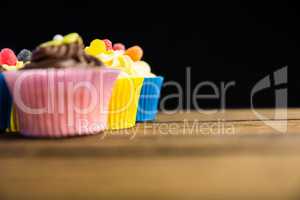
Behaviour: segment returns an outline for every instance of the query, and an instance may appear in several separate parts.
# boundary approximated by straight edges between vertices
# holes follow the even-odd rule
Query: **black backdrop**
[[[191,87],[203,81],[211,81],[219,87],[222,81],[226,82],[235,81],[235,86],[228,90],[226,101],[226,107],[250,107],[250,91],[258,80],[278,69],[288,65],[288,74],[289,106],[298,106],[297,91],[299,87],[297,75],[299,48],[299,9],[287,1],[279,3],[244,3],[244,1],[231,3],[225,2],[200,3],[199,5],[182,2],[165,5],[160,2],[141,2],[132,3],[126,2],[120,3],[116,1],[109,4],[103,1],[72,1],[68,2],[54,1],[36,3],[22,2],[10,2],[4,1],[0,7],[1,11],[0,48],[9,47],[17,51],[26,48],[32,49],[41,42],[48,40],[55,34],[59,33],[64,34],[75,31],[81,34],[86,41],[96,38],[109,38],[115,42],[124,42],[127,46],[138,44],[145,49],[145,58],[152,66],[153,71],[157,74],[163,75],[167,81],[177,81],[185,88],[186,81],[185,72],[187,66],[191,67]],[[274,90],[266,90],[255,97],[255,107],[274,107]],[[220,107],[220,100],[199,100],[199,106],[204,108],[215,107]],[[177,91],[174,87],[166,87],[163,92],[163,97]],[[176,106],[176,99],[166,101],[169,108]],[[204,88],[200,93],[210,93],[212,89]]]

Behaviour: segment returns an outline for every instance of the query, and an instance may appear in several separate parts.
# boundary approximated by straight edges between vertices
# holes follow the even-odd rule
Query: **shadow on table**
[[[29,137],[24,136],[17,132],[15,133],[0,133],[0,141],[7,140],[7,141],[12,140],[45,140],[70,140],[71,138],[73,139],[85,137],[96,137],[97,135],[98,134],[92,135],[94,134],[88,135],[81,135],[65,137]]]
[[[14,140],[23,139],[29,139],[25,137],[18,133],[0,133],[0,140],[4,140],[9,139],[9,140],[14,139]]]

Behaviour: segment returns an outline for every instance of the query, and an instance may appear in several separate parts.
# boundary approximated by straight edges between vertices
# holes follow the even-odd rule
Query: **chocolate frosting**
[[[32,54],[31,61],[29,64],[25,65],[24,69],[52,68],[67,68],[80,67],[84,68],[89,67],[99,67],[104,66],[102,62],[96,58],[85,53],[83,44],[79,42],[73,42],[73,43],[58,45],[47,46],[45,47],[41,46],[34,50]]]

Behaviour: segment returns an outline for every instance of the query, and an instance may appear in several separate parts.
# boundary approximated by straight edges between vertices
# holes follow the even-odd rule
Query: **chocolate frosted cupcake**
[[[72,33],[62,38],[56,39],[45,43],[36,48],[32,53],[31,62],[24,67],[22,71],[5,73],[5,78],[16,105],[16,111],[19,118],[19,123],[20,131],[23,135],[35,137],[56,137],[82,135],[99,133],[106,128],[107,122],[107,111],[113,85],[119,73],[117,70],[108,69],[96,58],[85,53],[83,43],[81,38],[77,33]]]

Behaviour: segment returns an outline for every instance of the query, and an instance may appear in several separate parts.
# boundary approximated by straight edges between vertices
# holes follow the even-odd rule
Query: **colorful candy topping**
[[[118,50],[125,51],[125,49],[126,49],[124,44],[120,43],[115,43],[113,46],[113,50],[117,51]]]
[[[28,62],[31,60],[32,52],[26,49],[22,49],[24,50],[21,50],[19,54],[18,53],[17,57],[19,61]]]
[[[13,71],[17,70],[21,68],[23,68],[24,64],[22,61],[18,61],[17,57],[14,52],[10,49],[9,48],[5,48],[1,50],[0,55],[0,71]]]
[[[60,69],[69,68],[81,68],[102,67],[103,63],[97,58],[93,56],[87,54],[84,50],[84,46],[81,37],[76,33],[72,33],[74,34],[69,34],[63,37],[57,36],[51,41],[43,44],[37,47],[32,53],[31,62],[25,65],[24,68],[25,69],[54,68]]]
[[[155,76],[151,71],[149,64],[142,60],[143,54],[143,49],[139,46],[133,46],[127,49],[123,43],[117,43],[113,44],[109,39],[96,39],[91,42],[90,45],[84,48],[83,41],[81,37],[76,33],[71,33],[64,36],[58,34],[54,36],[53,40],[43,43],[32,53],[28,50],[24,49],[16,56],[12,50],[7,48],[2,50],[0,53],[0,65],[3,69],[12,70],[21,68],[26,63],[26,68],[38,68],[43,65],[49,64],[53,67],[68,67],[70,63],[77,65],[84,65],[84,64],[100,66],[102,65],[101,61],[108,67],[119,69],[129,75],[138,76]]]
[[[16,55],[15,54],[12,50],[8,48],[5,48],[1,50],[0,55],[0,65],[5,65],[14,66],[16,65],[18,60],[17,59]]]
[[[82,38],[76,33],[71,33],[67,35],[62,38],[60,36],[56,36],[53,40],[47,42],[40,45],[40,47],[57,46],[65,44],[78,43],[83,44]]]
[[[56,34],[53,38],[53,40],[63,40],[64,38],[64,36],[59,34]]]
[[[141,47],[138,46],[134,46],[129,48],[125,51],[125,55],[126,55],[130,56],[133,61],[140,61],[142,59],[143,55],[143,51]]]
[[[120,43],[116,43],[112,45],[111,41],[107,39],[99,40],[101,39],[94,39],[90,44],[90,46],[86,47],[85,50],[87,54],[97,57],[100,60],[107,66],[113,68],[121,70],[123,75],[127,74],[133,76],[151,77],[156,76],[151,73],[151,69],[149,65],[144,61],[142,61],[143,53],[143,49],[139,46],[133,46],[127,49],[126,49],[124,44]]]
[[[85,48],[86,53],[93,56],[97,56],[102,53],[105,53],[106,51],[106,44],[103,40],[97,39],[93,40],[90,44],[90,46]]]
[[[106,50],[109,51],[109,50],[113,50],[112,42],[108,39],[103,39],[103,43],[104,42],[106,46]]]

